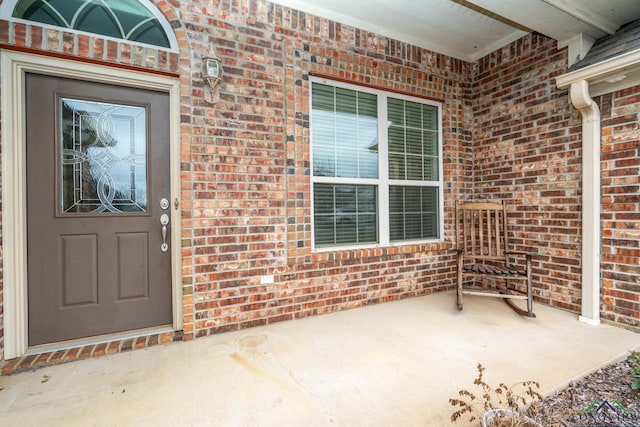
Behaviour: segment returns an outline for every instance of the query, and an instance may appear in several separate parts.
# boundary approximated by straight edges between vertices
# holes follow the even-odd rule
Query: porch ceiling
[[[384,35],[441,53],[468,61],[473,61],[521,37],[532,30],[558,40],[561,46],[567,44],[581,34],[594,40],[614,33],[621,26],[640,17],[640,1],[634,0],[432,0],[425,1],[407,0],[324,0],[320,2],[313,0],[271,0],[277,3]]]

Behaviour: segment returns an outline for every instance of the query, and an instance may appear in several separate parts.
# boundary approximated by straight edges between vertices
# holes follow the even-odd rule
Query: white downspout
[[[589,94],[589,85],[586,79],[571,83],[569,95],[573,106],[580,111],[582,118],[583,157],[582,164],[583,170],[582,174],[583,186],[582,191],[583,213],[582,224],[582,307],[580,321],[593,325],[600,325],[600,184],[600,149],[601,145],[600,112],[598,107]]]

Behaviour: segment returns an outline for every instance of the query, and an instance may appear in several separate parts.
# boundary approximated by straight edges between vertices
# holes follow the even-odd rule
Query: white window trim
[[[40,27],[47,29],[51,29],[96,37],[107,40],[134,45],[151,48],[163,51],[175,52],[179,52],[179,45],[173,29],[167,19],[156,6],[152,4],[150,0],[137,0],[157,18],[165,33],[168,39],[170,46],[169,48],[140,42],[122,39],[91,32],[75,30],[48,24],[12,17],[13,11],[16,5],[21,0],[5,0],[0,6],[0,19]]]
[[[378,107],[378,167],[379,175],[378,179],[362,179],[326,177],[314,177],[313,172],[313,135],[310,121],[310,148],[309,152],[311,176],[311,231],[312,247],[315,252],[328,252],[361,249],[435,243],[444,241],[444,188],[442,114],[443,103],[427,99],[333,80],[316,76],[309,76],[309,110],[311,119],[313,109],[311,85],[316,83],[373,94],[377,95]],[[389,180],[388,173],[387,111],[385,100],[388,97],[435,106],[438,110],[438,164],[440,181]],[[377,217],[378,227],[378,243],[338,245],[315,247],[314,188],[314,183],[331,183],[335,184],[338,179],[341,184],[373,185],[377,187],[378,201]],[[389,224],[389,186],[396,185],[403,186],[438,187],[438,194],[439,238],[396,241],[390,241]]]

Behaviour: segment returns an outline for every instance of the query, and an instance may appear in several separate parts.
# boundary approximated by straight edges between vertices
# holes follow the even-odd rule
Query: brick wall
[[[533,261],[533,282],[537,301],[578,312],[580,308],[581,238],[581,123],[579,114],[570,106],[566,92],[556,89],[554,77],[566,72],[566,49],[558,50],[555,41],[538,34],[531,34],[479,60],[475,65],[474,88],[474,194],[476,198],[496,198],[506,200],[509,205],[514,237],[512,241],[520,249],[532,248],[538,252]]]
[[[188,34],[194,38],[205,33],[225,64],[226,75],[217,103],[211,107],[193,98],[191,159],[192,188],[207,189],[193,193],[192,233],[183,245],[193,251],[193,271],[184,279],[194,285],[184,290],[193,300],[193,319],[185,319],[185,338],[323,313],[423,294],[452,287],[453,261],[447,243],[349,251],[314,253],[311,247],[311,204],[309,158],[309,75],[313,73],[367,85],[445,100],[443,112],[445,179],[462,184],[470,150],[470,127],[464,116],[470,114],[470,64],[283,7],[259,2],[234,3],[220,2],[206,18],[197,7],[184,4],[190,18]],[[274,275],[274,284],[261,284],[260,275]],[[452,195],[464,189],[458,187],[446,195],[447,206],[451,206]],[[208,154],[201,161],[198,153]]]
[[[602,294],[602,319],[636,328],[640,327],[640,131],[640,87],[634,87],[598,98],[602,116],[602,151],[601,158],[602,180]]]

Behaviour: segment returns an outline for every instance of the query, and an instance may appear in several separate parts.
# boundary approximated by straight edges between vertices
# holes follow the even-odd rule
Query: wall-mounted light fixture
[[[222,66],[222,62],[219,58],[215,56],[207,56],[202,58],[202,74],[203,78],[207,83],[212,90],[219,84],[222,78],[224,71]]]

